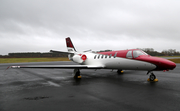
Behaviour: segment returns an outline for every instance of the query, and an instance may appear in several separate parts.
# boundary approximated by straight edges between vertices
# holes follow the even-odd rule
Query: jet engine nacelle
[[[87,56],[83,54],[78,54],[80,55],[74,55],[72,58],[73,61],[77,63],[83,63],[87,58]]]

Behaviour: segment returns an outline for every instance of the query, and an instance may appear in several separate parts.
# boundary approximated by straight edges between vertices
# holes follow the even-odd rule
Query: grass
[[[69,59],[67,58],[60,57],[56,58],[0,58],[0,63],[16,63],[31,62],[44,62],[59,61],[69,61]]]
[[[155,56],[158,57],[180,57],[180,56]]]
[[[59,61],[69,61],[69,59],[64,57],[65,58],[61,57],[57,57],[59,58],[0,58],[0,63],[16,63],[31,62],[44,62]],[[177,59],[168,59],[176,63],[180,63],[180,58],[175,58]]]
[[[176,63],[180,63],[180,58],[176,58],[178,59],[170,59],[168,60],[172,61]]]

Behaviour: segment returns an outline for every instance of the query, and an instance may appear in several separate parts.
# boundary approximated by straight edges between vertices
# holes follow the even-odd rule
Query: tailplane
[[[70,38],[71,37],[67,37],[66,39],[66,43],[68,52],[76,52],[76,50]]]

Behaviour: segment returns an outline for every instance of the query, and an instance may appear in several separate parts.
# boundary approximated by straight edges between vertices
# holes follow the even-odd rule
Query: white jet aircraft
[[[78,52],[73,45],[73,44],[70,38],[68,36],[66,39],[66,43],[68,51],[68,52],[59,51],[55,51],[51,50],[50,52],[59,53],[67,53],[70,60],[79,64],[80,65],[38,65],[18,66],[9,66],[12,68],[65,68],[74,69],[74,77],[77,78],[81,78],[80,73],[80,69],[117,69],[118,74],[119,73],[123,73],[122,69],[123,70],[142,70],[147,71],[147,74],[151,73],[150,74],[148,81],[153,81],[157,80],[155,75],[154,75],[153,71],[166,71],[173,70],[176,66],[177,65],[173,62],[166,59],[155,57],[153,57],[149,55],[141,50],[137,49],[123,50],[112,51],[106,52],[99,52],[95,53],[91,51]]]

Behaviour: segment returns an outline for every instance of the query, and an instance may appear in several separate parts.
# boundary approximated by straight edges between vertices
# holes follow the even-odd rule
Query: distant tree
[[[139,48],[137,48],[143,50],[143,51],[152,56],[163,56],[163,54],[154,50],[153,48],[141,48],[143,49]]]
[[[161,53],[167,56],[180,55],[180,53],[175,51],[177,50],[175,49],[169,49],[167,50],[163,50]]]
[[[24,52],[22,53],[9,53],[8,56],[11,57],[67,57],[68,54],[64,54],[54,53],[46,52],[48,53],[33,52]]]

